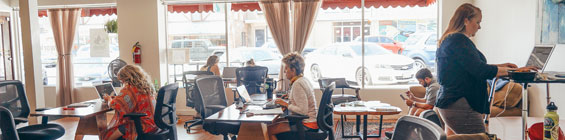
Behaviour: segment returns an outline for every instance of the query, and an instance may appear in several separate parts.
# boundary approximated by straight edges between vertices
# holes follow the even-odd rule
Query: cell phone
[[[401,96],[402,100],[406,100],[406,98],[402,95],[400,93],[400,98]]]

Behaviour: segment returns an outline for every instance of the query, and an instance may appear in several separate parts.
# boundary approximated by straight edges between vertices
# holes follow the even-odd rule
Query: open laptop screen
[[[100,98],[103,99],[104,95],[115,96],[116,94],[114,89],[111,83],[102,83],[104,84],[95,85],[96,90]]]
[[[245,103],[249,102],[253,102],[252,98],[250,96],[247,91],[246,87],[243,85],[239,86],[238,85],[237,89],[236,89],[240,97],[243,98],[243,102]]]
[[[546,63],[549,59],[553,51],[554,47],[554,45],[536,45],[532,51],[527,62],[526,66],[535,66],[542,69],[541,70],[542,72],[545,67]]]

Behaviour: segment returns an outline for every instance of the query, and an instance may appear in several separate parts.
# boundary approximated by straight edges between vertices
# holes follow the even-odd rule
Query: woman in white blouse
[[[305,67],[304,58],[300,54],[296,53],[291,53],[286,55],[282,60],[284,64],[284,72],[287,79],[290,79],[291,84],[291,88],[288,94],[288,102],[281,99],[276,99],[275,103],[281,105],[284,109],[288,109],[292,114],[298,114],[308,116],[309,118],[303,121],[305,128],[304,130],[318,132],[318,126],[316,122],[317,108],[313,87],[307,78],[303,77],[304,67]],[[283,119],[276,119],[274,123],[268,126],[268,131],[271,138],[276,140],[276,137],[274,135],[284,132],[291,131],[287,120]]]

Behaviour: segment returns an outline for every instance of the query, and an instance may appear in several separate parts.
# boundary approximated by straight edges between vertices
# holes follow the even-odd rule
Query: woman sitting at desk
[[[297,53],[290,53],[285,56],[282,60],[285,66],[284,72],[287,79],[291,79],[291,89],[288,95],[288,102],[281,99],[276,99],[275,103],[280,105],[292,113],[303,115],[307,115],[309,118],[304,120],[304,124],[306,131],[318,131],[318,127],[316,122],[317,108],[314,92],[312,85],[303,75],[305,64],[303,57]],[[268,126],[268,131],[271,138],[276,140],[276,137],[274,135],[284,132],[290,131],[290,129],[288,121],[283,119],[276,119],[274,123]]]
[[[144,130],[143,131],[148,133],[158,130],[153,118],[155,99],[153,93],[155,91],[149,81],[149,77],[142,69],[137,66],[131,65],[125,65],[118,73],[118,79],[124,84],[124,88],[120,90],[120,94],[116,96],[105,96],[104,98],[108,103],[110,108],[115,109],[115,114],[110,123],[109,128],[104,135],[104,140],[113,140],[121,138],[128,140],[133,140],[137,135],[133,121],[128,118],[124,118],[123,115],[131,113],[143,113],[148,115],[141,118],[142,126]]]
[[[219,66],[218,68],[218,63],[219,61],[218,56],[215,55],[209,56],[207,60],[206,65],[205,65],[199,69],[202,71],[206,71],[211,72],[215,75],[220,75]]]

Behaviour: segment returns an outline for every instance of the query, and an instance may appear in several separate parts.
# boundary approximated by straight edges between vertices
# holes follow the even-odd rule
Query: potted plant
[[[111,33],[116,33],[118,32],[118,28],[117,24],[118,24],[116,19],[112,19],[114,20],[107,21],[105,24],[105,28],[106,32]]]

